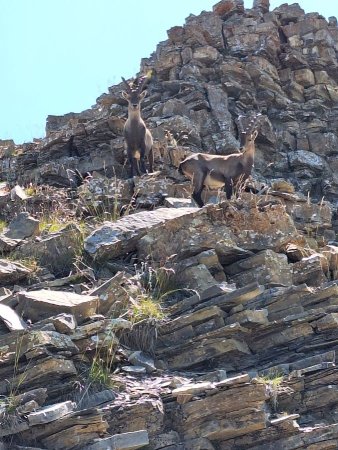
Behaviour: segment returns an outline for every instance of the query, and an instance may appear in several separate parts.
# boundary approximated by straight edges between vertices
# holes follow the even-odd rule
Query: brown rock
[[[46,290],[38,290],[40,291],[20,292],[19,295],[19,302],[17,310],[27,318],[35,322],[44,318],[47,318],[59,313],[66,312],[73,315],[79,323],[83,322],[87,318],[96,313],[98,302],[98,296],[80,295],[69,292]]]

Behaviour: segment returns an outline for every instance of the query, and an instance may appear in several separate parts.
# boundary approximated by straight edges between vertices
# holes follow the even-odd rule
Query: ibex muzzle
[[[241,153],[236,153],[228,155],[213,155],[198,153],[188,157],[179,165],[179,172],[183,174],[191,180],[193,185],[193,190],[192,197],[200,208],[204,205],[201,195],[203,188],[212,190],[224,187],[228,199],[230,199],[233,192],[233,188],[240,182],[244,182],[250,175],[254,164],[255,146],[255,140],[258,133],[257,126],[263,116],[260,114],[256,114],[250,119],[246,128],[243,127],[243,116],[238,117],[238,125],[240,133],[244,136],[244,145]]]
[[[153,141],[151,133],[141,117],[141,103],[147,92],[142,90],[147,77],[142,77],[136,80],[131,87],[123,77],[121,78],[126,86],[126,91],[122,91],[122,96],[128,103],[128,118],[124,127],[124,131],[125,145],[130,165],[130,177],[136,175],[140,176],[141,172],[146,173],[145,160],[147,156],[149,164],[149,171],[153,173]]]

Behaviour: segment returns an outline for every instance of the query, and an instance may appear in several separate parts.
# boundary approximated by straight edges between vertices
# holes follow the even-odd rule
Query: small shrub
[[[272,406],[273,412],[277,412],[278,400],[278,395],[285,393],[290,393],[294,392],[287,386],[282,386],[283,381],[285,381],[284,375],[276,369],[272,369],[269,373],[257,377],[256,380],[258,382],[266,385],[268,392],[270,396],[270,401]]]
[[[136,323],[142,321],[146,319],[151,319],[162,320],[165,316],[161,306],[160,302],[150,297],[145,295],[141,295],[140,297],[135,300],[128,315],[128,318],[131,322]]]
[[[31,182],[28,186],[24,189],[27,196],[32,197],[30,196],[34,196],[38,194],[39,190],[37,185],[33,185]]]
[[[60,231],[63,228],[68,224],[63,222],[58,219],[59,218],[53,217],[55,218],[47,217],[43,217],[40,221],[39,228],[40,232],[46,232],[51,233]]]

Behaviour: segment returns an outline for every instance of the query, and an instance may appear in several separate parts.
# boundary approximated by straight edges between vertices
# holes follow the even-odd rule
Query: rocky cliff
[[[305,14],[298,4],[284,5],[269,12],[269,0],[255,0],[253,8],[245,11],[242,0],[221,0],[211,11],[188,17],[184,26],[168,30],[168,40],[159,44],[155,52],[141,62],[141,72],[150,75],[142,113],[155,139],[155,173],[127,179],[122,133],[127,107],[121,96],[122,85],[112,86],[91,108],[81,113],[47,117],[46,138],[17,147],[12,141],[0,141],[0,371],[0,449],[41,449],[87,450],[148,448],[152,450],[331,449],[338,448],[338,374],[334,355],[338,345],[337,147],[338,135],[338,31],[336,18],[325,19],[317,13]],[[241,148],[236,118],[251,111],[263,113],[263,120],[256,143],[255,167],[249,192],[239,189],[229,201],[218,191],[205,194],[211,204],[197,209],[190,200],[191,185],[176,170],[180,161],[191,152],[230,154]]]

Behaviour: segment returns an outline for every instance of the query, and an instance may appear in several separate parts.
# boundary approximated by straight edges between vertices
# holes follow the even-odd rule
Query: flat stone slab
[[[101,439],[93,444],[85,447],[84,450],[132,450],[140,448],[145,446],[149,444],[148,434],[146,430],[142,430],[134,432],[129,432],[111,436],[107,438]]]
[[[130,216],[126,216],[116,222],[107,222],[96,230],[85,240],[84,247],[89,254],[97,259],[111,259],[125,253],[132,251],[136,249],[136,245],[140,238],[146,235],[148,230],[157,226],[165,222],[175,221],[184,216],[194,216],[198,214],[203,214],[203,210],[199,208],[160,208],[156,210],[137,213]]]
[[[73,314],[79,324],[85,319],[96,313],[98,302],[99,300],[97,296],[81,295],[73,293],[61,291],[42,290],[26,292],[26,291],[19,292],[18,297],[19,303],[17,308],[18,312],[23,314],[26,318],[35,322],[58,314],[65,313]]]
[[[57,420],[66,415],[70,413],[75,409],[76,405],[74,402],[68,401],[64,402],[45,407],[35,412],[30,413],[28,416],[28,421],[31,426],[36,425],[48,423]]]

